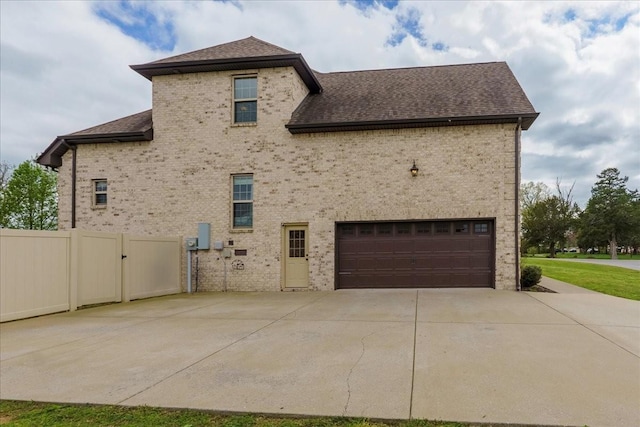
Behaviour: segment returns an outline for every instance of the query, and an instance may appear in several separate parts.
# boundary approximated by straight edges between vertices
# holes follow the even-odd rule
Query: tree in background
[[[0,190],[0,227],[8,228],[23,229],[53,230],[57,229],[57,173],[47,170],[30,159],[22,163],[16,168]]]
[[[531,182],[522,183],[520,187],[520,199],[521,213],[534,205],[539,202],[548,199],[551,195],[551,191],[547,185],[541,182]]]
[[[2,191],[3,192],[6,187],[6,186],[11,175],[11,171],[15,168],[4,161],[0,163],[0,195]]]
[[[636,197],[632,204],[632,228],[630,232],[621,242],[624,246],[633,248],[631,254],[637,254],[640,247],[640,197]]]
[[[539,199],[531,199],[528,205],[523,204],[522,217],[522,228],[524,241],[527,246],[538,246],[542,245],[548,248],[551,257],[555,257],[555,248],[563,245],[566,240],[567,233],[575,227],[580,210],[577,204],[573,202],[573,184],[567,192],[563,190],[558,180],[556,186],[557,195],[549,195],[549,192],[537,192]]]
[[[619,243],[630,244],[640,232],[640,220],[639,195],[637,190],[631,191],[626,186],[629,177],[621,177],[618,168],[607,168],[597,175],[598,180],[592,188],[591,195],[580,221],[580,242],[598,244],[606,241],[609,246],[612,259],[617,259],[617,248]]]

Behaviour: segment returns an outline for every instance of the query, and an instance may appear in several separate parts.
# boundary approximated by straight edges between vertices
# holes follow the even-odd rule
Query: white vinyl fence
[[[91,232],[79,230],[59,231],[4,230],[0,231],[0,322],[14,320],[62,311],[75,310],[80,306],[102,303],[127,301],[154,296],[180,293],[181,249],[181,237],[141,237],[118,233]]]

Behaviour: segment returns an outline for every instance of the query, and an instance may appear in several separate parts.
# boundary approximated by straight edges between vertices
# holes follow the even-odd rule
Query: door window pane
[[[470,232],[469,231],[469,224],[465,222],[460,222],[455,224],[455,233],[461,234]]]
[[[362,236],[369,236],[373,235],[373,232],[374,228],[373,224],[360,224],[359,227],[359,235]]]
[[[388,236],[392,235],[392,228],[393,230],[392,224],[378,224],[377,229],[377,235],[382,236]]]
[[[446,222],[439,222],[435,224],[435,233],[438,234],[448,234],[450,231],[450,223]]]
[[[425,234],[430,234],[431,230],[431,223],[426,222],[416,223],[416,233],[424,235]]]
[[[411,224],[403,223],[399,223],[401,224],[397,224],[396,229],[398,235],[406,235],[411,234]]]
[[[289,258],[298,258],[305,257],[305,230],[289,230]]]
[[[474,233],[477,234],[484,234],[489,232],[489,228],[488,223],[475,223],[474,226]]]

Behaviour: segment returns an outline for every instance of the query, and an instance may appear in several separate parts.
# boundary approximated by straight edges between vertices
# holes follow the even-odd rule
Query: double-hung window
[[[257,77],[253,76],[254,77],[238,77],[234,78],[234,123],[253,123],[257,122]]]
[[[107,207],[107,180],[103,179],[97,179],[92,181],[93,191],[92,203],[93,207]]]
[[[232,210],[233,220],[233,228],[252,228],[253,224],[253,175],[233,175],[233,206]]]

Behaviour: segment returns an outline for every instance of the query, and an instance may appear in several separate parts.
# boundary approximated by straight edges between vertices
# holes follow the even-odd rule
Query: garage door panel
[[[489,252],[491,251],[493,242],[492,241],[488,236],[482,236],[480,237],[476,237],[475,239],[471,240],[471,250],[476,251],[481,251],[483,250]]]
[[[476,221],[425,221],[397,223],[338,224],[337,250],[338,288],[420,288],[443,287],[489,287],[493,285],[494,240],[493,235],[493,221],[485,220]]]
[[[438,246],[440,242],[439,240],[428,236],[417,235],[414,244],[414,253],[432,253],[438,251]]]
[[[482,256],[484,254],[475,254],[471,259],[471,267],[475,270],[483,269],[490,270],[491,268],[491,264],[489,254]]]

